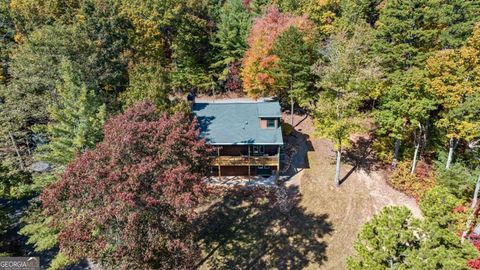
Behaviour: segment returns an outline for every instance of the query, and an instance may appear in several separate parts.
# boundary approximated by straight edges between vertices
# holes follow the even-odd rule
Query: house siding
[[[250,175],[248,166],[222,166],[221,169],[221,176],[256,176],[257,174],[257,166],[251,166],[250,169]],[[212,167],[210,171],[210,176],[220,176],[219,174],[218,167]],[[279,167],[275,166],[265,166],[265,167],[269,168],[273,171],[277,171]]]
[[[260,127],[264,129],[267,128],[267,120],[265,119],[260,119]]]
[[[244,146],[220,146],[218,147],[218,151],[213,155],[218,156],[216,155],[224,156],[245,156],[249,154],[253,156],[254,155],[253,150],[253,146],[251,145],[246,145]],[[275,145],[265,145],[264,148],[264,154],[271,156],[278,154],[278,152],[279,146]],[[249,151],[248,147],[249,149],[250,147],[250,153]]]
[[[248,155],[248,146],[223,146],[219,148],[220,154],[220,156],[235,156]]]
[[[221,167],[221,175],[224,176],[248,176],[248,166],[225,166]],[[252,175],[254,175],[253,173]]]

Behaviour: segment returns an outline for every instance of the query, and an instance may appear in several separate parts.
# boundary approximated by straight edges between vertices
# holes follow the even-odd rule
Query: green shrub
[[[422,208],[425,212],[425,218],[421,220],[413,217],[411,211],[405,207],[386,207],[363,225],[354,244],[355,254],[347,259],[347,269],[352,270],[375,269],[463,269],[468,270],[467,261],[476,258],[478,254],[474,247],[468,241],[462,244],[457,230],[450,228],[456,220],[452,213],[452,208],[458,201],[445,187],[440,187],[429,190],[425,196]]]
[[[426,220],[427,221],[434,222],[442,228],[446,228],[450,226],[458,223],[462,218],[462,213],[454,210],[463,205],[463,201],[459,199],[451,193],[449,189],[443,186],[439,185],[428,190],[421,198],[419,206]]]
[[[439,162],[436,166],[436,179],[438,183],[448,188],[452,194],[454,194],[458,199],[468,200],[472,197],[478,175],[478,171],[475,171],[470,169],[462,163],[458,162],[453,164],[449,169],[445,169],[444,164]]]
[[[7,166],[0,164],[0,197],[5,198],[21,198],[32,194],[28,188],[32,182],[32,178],[29,172],[14,170],[9,169]]]
[[[63,253],[59,252],[54,258],[51,262],[50,265],[49,270],[55,270],[66,269],[66,268],[74,263],[75,262],[71,260],[66,256]]]
[[[400,266],[405,264],[406,255],[419,247],[420,242],[415,232],[419,230],[420,220],[414,218],[411,212],[408,208],[404,207],[389,206],[384,208],[369,221],[363,225],[354,243],[354,247],[356,254],[347,259],[347,269],[353,270],[374,269],[389,269],[385,266],[391,266],[390,269],[401,269]],[[397,255],[402,253],[402,257]]]

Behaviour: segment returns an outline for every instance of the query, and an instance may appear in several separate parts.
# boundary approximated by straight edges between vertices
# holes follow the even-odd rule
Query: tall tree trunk
[[[398,161],[398,159],[399,151],[401,143],[399,139],[396,139],[394,145],[394,154],[392,162],[392,168],[395,169],[397,165]]]
[[[15,140],[11,132],[9,132],[9,136],[15,149],[17,155],[19,160],[21,170],[25,170],[25,165],[24,167],[23,159],[21,155]]]
[[[340,178],[341,154],[341,148],[340,146],[336,152],[336,168],[335,179],[335,183],[337,187],[340,185]]]
[[[477,203],[478,199],[478,195],[480,188],[480,175],[479,175],[477,180],[474,192],[474,195],[472,199],[472,206],[470,207],[474,208]]]
[[[411,172],[409,173],[414,174],[416,167],[418,159],[420,147],[421,147],[422,139],[422,135],[424,134],[422,125],[419,123],[418,129],[418,133],[416,129],[414,132],[414,138],[415,148],[414,155],[412,163]]]
[[[414,174],[417,162],[418,155],[420,147],[420,143],[418,142],[417,141],[415,148],[414,155],[412,163],[411,172],[409,173]]]
[[[453,159],[453,155],[455,146],[455,139],[453,138],[452,137],[449,141],[449,151],[446,166],[447,171],[450,167]]]
[[[32,155],[32,152],[31,152],[29,140],[26,138],[25,139],[25,143],[27,147],[28,155]]]
[[[291,124],[293,128],[294,122],[294,101],[293,97],[294,96],[290,97],[291,107]]]
[[[426,149],[428,141],[428,137],[430,128],[430,121],[428,117],[425,122],[425,125],[423,135],[423,143],[421,147],[424,149]]]

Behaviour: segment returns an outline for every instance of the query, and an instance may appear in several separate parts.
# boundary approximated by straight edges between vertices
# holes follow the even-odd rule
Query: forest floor
[[[338,187],[334,186],[335,160],[331,142],[314,136],[312,120],[308,117],[294,116],[295,130],[292,135],[285,138],[286,144],[296,148],[296,152],[291,161],[293,165],[289,172],[291,176],[284,184],[290,197],[291,207],[287,214],[283,214],[267,203],[260,202],[252,196],[248,197],[238,195],[227,196],[213,208],[214,214],[210,214],[206,222],[214,225],[210,227],[206,225],[206,236],[202,241],[204,258],[199,265],[199,269],[322,269],[327,270],[346,269],[346,258],[354,253],[353,243],[361,226],[384,207],[391,205],[403,205],[411,209],[415,216],[420,217],[421,213],[415,200],[392,188],[386,182],[386,170],[375,161],[370,154],[368,137],[357,136],[351,150],[346,153],[342,165],[342,184]],[[289,117],[285,116],[285,122],[291,122]]]

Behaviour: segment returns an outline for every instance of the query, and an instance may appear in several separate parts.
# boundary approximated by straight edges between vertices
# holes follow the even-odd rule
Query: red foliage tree
[[[244,56],[242,63],[243,68],[241,73],[243,82],[244,89],[249,96],[256,97],[267,95],[272,95],[273,88],[275,83],[274,76],[272,76],[272,71],[276,66],[279,60],[278,56],[272,53],[273,46],[279,35],[291,26],[295,27],[300,31],[306,33],[306,38],[311,38],[315,29],[314,24],[308,20],[306,16],[295,16],[289,13],[281,13],[275,6],[270,6],[264,15],[255,19],[251,28],[248,39],[248,43],[249,47]]]
[[[469,238],[472,243],[479,252],[480,250],[480,236],[476,234],[472,234]],[[468,266],[473,269],[480,269],[480,257],[477,258],[469,261],[468,262]]]
[[[182,269],[191,268],[199,256],[199,250],[194,240],[195,230],[192,224],[196,216],[194,209],[204,194],[205,187],[202,181],[206,169],[211,148],[207,146],[203,140],[199,140],[195,122],[178,114],[171,116],[157,114],[154,106],[148,103],[140,103],[121,114],[110,119],[104,126],[104,139],[96,148],[77,157],[65,170],[58,182],[48,187],[41,196],[43,205],[47,213],[53,216],[55,221],[52,225],[60,229],[59,240],[61,251],[72,259],[89,258],[99,262],[108,268],[133,269]]]
[[[225,89],[232,92],[239,91],[242,87],[242,82],[240,76],[240,62],[236,62],[229,65],[229,72],[226,79],[225,85]]]

